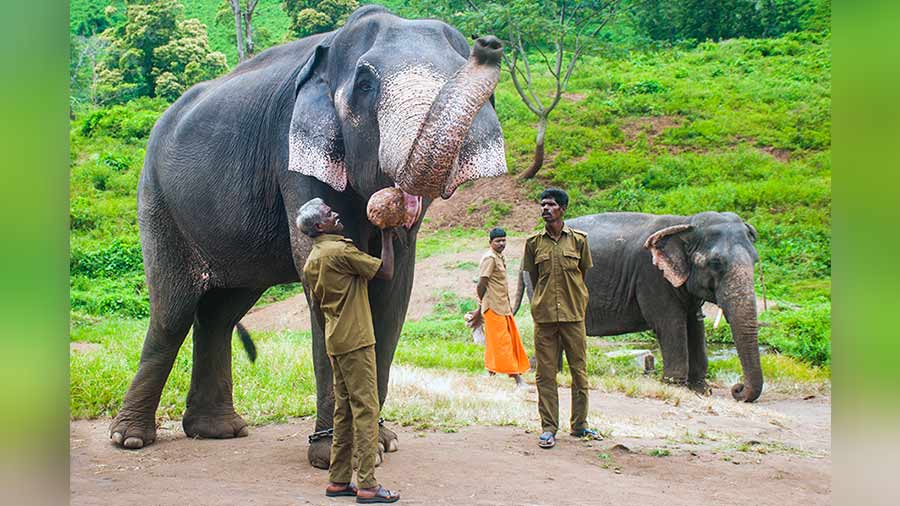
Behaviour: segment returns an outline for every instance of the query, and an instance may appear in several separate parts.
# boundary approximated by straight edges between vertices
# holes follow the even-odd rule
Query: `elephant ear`
[[[684,250],[684,245],[679,236],[694,229],[694,225],[683,224],[668,227],[660,230],[648,237],[644,244],[644,248],[650,250],[652,261],[663,273],[664,277],[676,288],[681,286],[687,281],[690,269],[687,255]]]
[[[340,130],[340,124],[328,86],[317,70],[323,63],[328,51],[327,45],[318,45],[313,54],[301,69],[295,81],[295,101],[291,120],[289,138],[289,170],[319,179],[338,191],[345,191],[347,184],[347,175],[344,157],[344,145]]]
[[[752,242],[755,243],[758,237],[758,234],[756,230],[753,226],[748,223],[744,222],[744,224],[746,227],[748,231],[749,236]]]

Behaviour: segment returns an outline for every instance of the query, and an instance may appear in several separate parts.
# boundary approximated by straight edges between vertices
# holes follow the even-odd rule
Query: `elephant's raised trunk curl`
[[[722,288],[717,292],[717,300],[731,328],[733,338],[743,371],[743,382],[732,386],[731,391],[733,398],[738,401],[753,402],[760,396],[763,388],[763,380],[758,343],[758,329],[755,294],[753,290],[753,269],[750,267],[741,269],[726,278]]]
[[[449,197],[458,185],[471,177],[454,173],[459,171],[457,158],[474,120],[479,111],[490,97],[499,80],[499,63],[502,56],[502,45],[497,38],[490,36],[477,39],[468,62],[453,74],[440,90],[417,133],[408,157],[403,167],[399,172],[396,181],[403,190],[409,193],[429,198]]]

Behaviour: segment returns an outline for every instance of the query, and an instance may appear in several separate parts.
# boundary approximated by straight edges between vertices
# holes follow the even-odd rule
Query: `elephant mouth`
[[[403,193],[404,202],[406,213],[406,217],[403,223],[404,228],[408,230],[417,222],[421,214],[423,206],[423,198],[420,196],[410,194],[400,188]]]

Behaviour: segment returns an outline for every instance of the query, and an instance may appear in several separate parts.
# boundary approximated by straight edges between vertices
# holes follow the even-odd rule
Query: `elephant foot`
[[[138,449],[151,444],[156,440],[156,423],[154,414],[147,415],[143,413],[139,413],[122,409],[113,420],[110,425],[109,431],[110,439],[118,446],[129,449]]]
[[[379,443],[382,450],[388,453],[399,451],[399,441],[396,433],[382,425],[379,428]]]
[[[234,412],[223,414],[214,415],[197,413],[189,409],[185,413],[182,422],[183,429],[188,437],[196,438],[225,439],[237,437],[246,437],[249,433],[248,425],[241,416]]]
[[[310,465],[317,468],[327,470],[330,466],[330,460],[332,437],[324,437],[311,442],[308,449],[308,458]],[[381,465],[383,461],[383,454],[384,448],[379,440],[377,451],[375,457],[375,466],[377,467]]]
[[[671,376],[664,374],[662,380],[666,383],[679,386],[688,386],[688,380],[684,377]]]
[[[326,437],[310,442],[308,450],[308,459],[311,466],[321,469],[328,469],[330,466],[330,457],[332,438],[330,437]]]
[[[703,379],[698,380],[690,380],[687,385],[689,389],[699,394],[704,396],[708,396],[712,394],[712,389],[710,385]]]

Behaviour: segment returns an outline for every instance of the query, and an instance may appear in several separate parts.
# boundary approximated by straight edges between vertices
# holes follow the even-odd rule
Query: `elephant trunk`
[[[448,197],[452,192],[450,176],[475,117],[490,97],[499,80],[499,63],[502,56],[502,45],[497,38],[490,36],[477,39],[468,62],[454,73],[439,91],[418,131],[404,166],[399,172],[396,183],[406,192],[428,198]]]
[[[753,288],[753,270],[752,266],[739,268],[724,280],[722,288],[717,291],[717,301],[731,327],[733,338],[743,371],[743,382],[732,386],[731,393],[735,400],[746,402],[753,402],[760,396],[763,386],[763,380],[758,343],[758,329],[755,294]]]
[[[528,275],[524,270],[520,270],[518,271],[516,292],[515,292],[512,310],[513,315],[516,315],[521,305],[523,298],[525,290],[524,283],[524,276]]]

